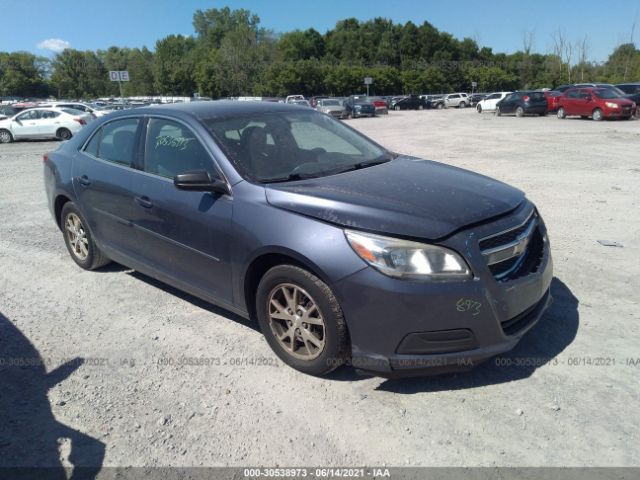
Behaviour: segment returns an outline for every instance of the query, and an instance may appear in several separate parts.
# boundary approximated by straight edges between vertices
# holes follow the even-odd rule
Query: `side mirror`
[[[17,124],[22,125],[22,123],[20,119],[17,118],[13,120],[17,123]]]
[[[209,173],[204,170],[195,170],[179,174],[174,177],[174,183],[175,187],[181,190],[192,191],[212,192],[219,194],[229,194],[230,192],[226,183],[218,179],[212,179]]]

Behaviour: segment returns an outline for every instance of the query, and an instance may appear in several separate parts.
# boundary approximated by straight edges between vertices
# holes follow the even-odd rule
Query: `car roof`
[[[152,105],[131,109],[117,111],[109,115],[110,120],[122,116],[130,116],[135,114],[142,115],[169,115],[177,118],[218,119],[255,115],[266,113],[283,112],[299,112],[301,111],[298,105],[293,104],[259,101],[249,101],[217,100],[216,101],[200,102],[186,102],[163,105]]]

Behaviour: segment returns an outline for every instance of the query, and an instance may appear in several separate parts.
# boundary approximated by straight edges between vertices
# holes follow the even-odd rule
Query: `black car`
[[[624,92],[626,98],[635,102],[640,107],[640,82],[636,82],[634,83],[627,83],[614,85],[619,89]],[[640,108],[637,108],[636,112],[636,116],[640,118]]]
[[[427,102],[421,97],[417,95],[411,95],[398,99],[392,103],[391,108],[398,111],[401,110],[422,110],[428,108]]]
[[[574,87],[574,84],[563,84],[565,85],[561,85],[554,88],[551,90],[558,92],[563,93],[567,90]]]
[[[472,94],[469,98],[470,98],[471,106],[475,106],[482,100],[486,98],[487,94],[479,93],[474,93],[476,94]]]
[[[360,95],[352,95],[345,100],[345,115],[349,118],[355,118],[364,116],[375,117],[375,106],[369,97]]]
[[[448,165],[394,154],[338,120],[312,109],[278,103],[220,101],[187,103],[115,112],[99,118],[43,158],[44,182],[50,211],[72,259],[81,269],[94,270],[113,260],[259,323],[267,342],[284,362],[303,372],[321,376],[349,360],[355,367],[389,376],[432,369],[465,369],[514,347],[542,316],[550,301],[553,272],[549,242],[542,216],[522,191],[498,181]]]
[[[514,114],[518,117],[522,117],[526,114],[534,114],[542,116],[546,116],[548,112],[548,107],[547,100],[543,92],[539,91],[518,91],[509,95],[497,103],[496,108],[496,115],[499,116],[505,114]]]

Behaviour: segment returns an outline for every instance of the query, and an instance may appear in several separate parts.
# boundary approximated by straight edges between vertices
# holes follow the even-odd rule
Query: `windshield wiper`
[[[316,178],[322,173],[316,174],[306,174],[294,173],[286,176],[282,177],[269,178],[261,180],[262,183],[279,183],[291,181],[302,180]]]
[[[390,155],[379,158],[373,160],[369,160],[346,166],[328,170],[326,170],[311,174],[297,173],[293,173],[283,177],[270,178],[262,180],[262,183],[278,183],[315,178],[343,173],[350,171],[357,170],[381,164],[386,163],[395,158],[391,153]]]

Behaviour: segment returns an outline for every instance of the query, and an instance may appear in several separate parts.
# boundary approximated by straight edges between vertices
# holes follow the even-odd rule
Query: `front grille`
[[[544,246],[545,242],[535,211],[524,223],[511,229],[483,239],[479,242],[480,248],[488,263],[489,270],[496,280],[500,282],[507,282],[537,272],[541,265],[544,254]]]

